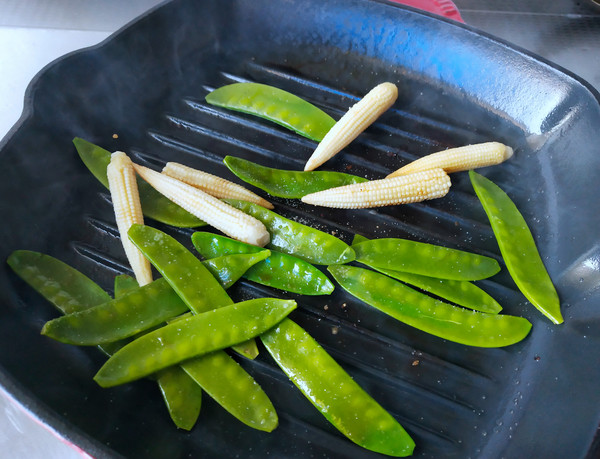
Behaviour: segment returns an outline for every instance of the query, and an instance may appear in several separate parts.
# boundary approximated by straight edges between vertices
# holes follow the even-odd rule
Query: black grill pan
[[[292,317],[312,334],[353,377],[404,425],[417,442],[416,458],[593,458],[599,450],[595,437],[600,420],[600,269],[598,177],[600,172],[600,107],[597,93],[584,82],[545,61],[467,27],[393,4],[374,1],[174,0],[145,15],[98,46],[59,59],[41,72],[28,88],[24,114],[0,146],[3,178],[0,182],[0,259],[21,248],[46,252],[72,264],[111,291],[114,274],[127,271],[108,195],[80,163],[70,140],[77,135],[112,150],[125,150],[140,162],[156,168],[171,159],[233,179],[221,160],[228,153],[278,167],[300,169],[316,144],[261,119],[208,106],[203,97],[213,88],[236,81],[256,81],[284,88],[316,104],[336,118],[372,87],[388,80],[399,86],[399,99],[393,108],[323,169],[346,171],[375,179],[426,153],[464,144],[495,140],[514,146],[516,156],[500,166],[481,170],[509,193],[526,217],[561,298],[566,323],[555,327],[528,304],[504,270],[480,285],[500,301],[506,313],[526,316],[534,325],[529,338],[505,349],[473,349],[424,334],[371,309],[338,288],[331,297],[295,297],[300,305]],[[61,345],[38,335],[43,323],[57,313],[2,264],[0,268],[0,381],[6,390],[50,426],[95,457],[278,457],[368,458],[377,456],[350,443],[326,422],[279,371],[264,349],[256,362],[240,361],[270,395],[280,415],[280,425],[271,435],[248,429],[206,398],[198,424],[190,434],[173,428],[154,384],[147,380],[104,391],[91,380],[104,358],[94,349]],[[275,198],[276,212],[350,240],[355,232],[370,237],[405,237],[473,251],[501,259],[490,227],[465,174],[458,173],[448,197],[430,202],[372,210],[325,210]],[[243,281],[230,294],[235,298],[287,295]],[[155,224],[189,245],[190,230],[179,230]]]

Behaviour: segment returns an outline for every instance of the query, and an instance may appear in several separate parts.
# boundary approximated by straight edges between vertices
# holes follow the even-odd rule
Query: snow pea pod
[[[278,425],[278,417],[268,397],[260,387],[248,373],[223,351],[216,351],[207,355],[182,362],[179,366],[172,366],[158,372],[155,376],[171,417],[175,424],[180,428],[190,430],[197,420],[201,406],[202,390],[206,391],[216,402],[243,423],[260,430],[271,431]],[[136,279],[123,274],[115,279],[115,296],[120,292],[124,293],[138,287]],[[233,257],[220,257],[223,261],[232,259]],[[226,270],[228,263],[222,263]],[[186,314],[172,320],[178,320]]]
[[[207,224],[186,211],[159,193],[145,181],[138,179],[138,187],[142,208],[144,215],[157,221],[174,226],[181,227],[195,227],[204,226]],[[86,166],[98,180],[108,189],[107,167],[110,162],[111,153],[104,149],[83,139],[76,137],[73,142],[80,157]]]
[[[278,426],[278,417],[276,411],[267,395],[254,379],[236,362],[225,351],[217,351],[204,356],[182,362],[180,366],[203,390],[231,414],[246,425],[259,430],[270,432]]]
[[[232,173],[244,181],[261,189],[274,196],[293,199],[302,197],[308,194],[331,188],[368,181],[367,179],[357,176],[340,172],[326,171],[304,171],[284,170],[267,167],[238,157],[226,156],[223,161]]]
[[[129,238],[164,277],[179,296],[188,306],[193,313],[198,314],[220,307],[234,303],[223,288],[202,262],[181,244],[172,237],[161,231],[145,225],[133,225],[128,232]],[[255,343],[252,339],[249,343],[241,343],[233,349],[249,358],[253,359],[259,354]]]
[[[154,281],[121,297],[85,310],[62,316],[47,322],[42,329],[42,334],[65,343],[79,345],[94,345],[113,342],[136,334],[151,327],[158,325],[170,318],[188,311],[188,307],[171,288],[166,280],[161,278]]]
[[[531,232],[524,218],[514,203],[504,191],[490,180],[471,170],[469,174],[474,189],[487,215],[509,273],[524,296],[543,314],[554,323],[558,324],[563,322],[558,295],[550,277],[542,261]]]
[[[228,199],[226,202],[261,221],[265,225],[271,236],[268,247],[297,257],[311,263],[319,265],[325,265],[347,263],[354,260],[355,256],[354,250],[341,240],[329,234],[283,217],[258,205],[244,201]]]
[[[164,400],[171,418],[177,427],[188,431],[192,429],[196,422],[200,413],[202,398],[202,387],[180,367],[176,366],[172,366],[157,373],[156,377],[159,388]]]
[[[257,283],[290,292],[308,295],[318,295],[329,294],[333,291],[334,286],[324,273],[309,263],[292,256],[272,250],[271,255],[265,260],[256,264],[247,270],[243,277]],[[224,255],[239,253],[257,253],[261,248],[223,236],[205,232],[197,232],[192,235],[192,242],[197,250],[203,257],[214,260]]]
[[[383,454],[399,457],[411,455],[415,446],[414,441],[399,423],[352,379],[334,359],[303,329],[290,319],[285,319],[276,326],[261,335],[261,340],[278,365],[319,411],[345,436],[362,447]]]
[[[202,387],[181,368],[177,366],[173,366],[160,371],[154,375],[160,391],[170,416],[175,425],[180,429],[191,430],[195,424],[199,416],[202,402]],[[137,280],[129,275],[124,274],[115,277],[114,288],[115,298],[119,298],[139,288]],[[112,347],[110,356],[127,343],[120,341],[108,344]]]
[[[68,314],[81,311],[88,308],[111,301],[111,297],[98,285],[82,273],[63,262],[49,255],[27,250],[16,250],[8,257],[7,262],[14,272],[64,314]]]
[[[507,315],[493,314],[471,311],[436,300],[382,274],[362,268],[342,265],[327,268],[344,289],[354,296],[377,309],[411,326],[444,339],[467,345],[481,347],[500,347],[517,343],[526,337],[531,328],[531,323],[524,318]]]
[[[448,279],[444,279],[392,270],[378,268],[371,266],[374,269],[384,274],[407,284],[412,285],[458,305],[482,312],[493,313],[499,313],[502,309],[501,305],[492,297],[486,292],[474,284],[468,281],[461,281]],[[353,240],[353,245],[369,240],[357,234]]]
[[[297,307],[294,300],[283,300],[272,298],[260,298],[226,306],[179,320],[138,338],[125,346],[111,357],[100,369],[94,378],[101,387],[110,387],[129,382],[152,374],[157,371],[188,359],[232,346],[259,335],[279,322]]]
[[[335,123],[334,119],[315,106],[297,96],[275,87],[257,83],[236,83],[221,87],[209,93],[206,97],[206,101],[210,104],[254,115],[269,120],[294,131],[303,136],[319,142]]]
[[[500,270],[500,266],[495,259],[477,254],[426,243],[397,238],[382,238],[363,242],[353,245],[357,261],[374,267],[418,274],[439,278],[459,280],[475,280],[487,278],[495,274]]]

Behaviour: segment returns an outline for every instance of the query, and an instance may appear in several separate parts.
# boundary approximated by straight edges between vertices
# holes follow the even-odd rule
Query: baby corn
[[[152,282],[152,275],[150,263],[128,238],[127,233],[132,224],[144,224],[134,168],[130,159],[124,152],[116,152],[111,155],[111,160],[107,168],[107,176],[118,229],[127,258],[139,285],[142,286]]]
[[[304,169],[306,171],[313,170],[328,160],[348,145],[383,113],[393,105],[397,98],[398,92],[397,88],[394,84],[387,82],[379,85],[374,88],[363,98],[349,109],[335,125],[331,128],[317,147],[307,162]]]
[[[513,149],[510,147],[498,142],[483,143],[454,148],[428,155],[414,161],[404,166],[387,176],[389,178],[425,170],[436,168],[441,168],[448,173],[469,170],[481,167],[489,166],[498,164],[510,158],[513,154]]]
[[[146,181],[159,192],[186,210],[227,235],[238,240],[262,247],[269,242],[270,236],[264,224],[258,220],[242,212],[199,189],[168,176],[139,165],[134,164],[135,171]]]
[[[302,201],[309,204],[334,208],[367,208],[409,203],[442,197],[448,193],[451,183],[450,178],[443,170],[438,168],[402,176],[343,186],[310,194],[303,197]]]
[[[227,198],[243,200],[255,203],[269,209],[275,208],[271,203],[256,194],[237,184],[220,177],[174,162],[168,162],[163,169],[162,173],[195,187],[217,198]]]

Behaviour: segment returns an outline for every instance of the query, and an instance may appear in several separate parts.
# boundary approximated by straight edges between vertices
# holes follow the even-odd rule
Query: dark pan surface
[[[516,148],[515,156],[503,165],[481,171],[506,190],[526,216],[562,301],[565,323],[554,327],[527,303],[504,270],[481,285],[500,301],[506,313],[526,316],[533,324],[532,334],[521,343],[501,350],[470,348],[432,337],[395,321],[337,290],[331,297],[297,297],[300,309],[292,314],[354,378],[404,425],[417,442],[416,456],[436,458],[573,458],[596,457],[599,445],[593,441],[600,421],[600,267],[598,178],[600,174],[600,108],[597,94],[582,82],[547,63],[465,27],[395,5],[362,1],[182,0],[169,2],[116,34],[100,46],[62,58],[45,69],[30,85],[23,118],[1,145],[3,178],[0,182],[0,259],[21,248],[46,252],[74,265],[110,291],[114,275],[126,270],[108,195],[79,162],[71,141],[77,135],[110,149],[128,151],[139,161],[156,167],[171,159],[234,179],[221,162],[226,154],[245,157],[269,165],[300,169],[316,144],[263,120],[206,106],[203,98],[210,89],[234,81],[257,81],[281,87],[314,102],[337,118],[357,99],[382,80],[397,83],[400,93],[397,105],[325,168],[378,178],[414,158],[448,147],[497,139]],[[271,397],[280,414],[280,425],[271,435],[247,429],[206,397],[199,422],[190,434],[173,428],[154,383],[143,381],[104,391],[91,380],[104,358],[94,349],[62,345],[38,335],[43,323],[58,314],[1,263],[0,268],[0,383],[43,421],[96,457],[377,457],[351,444],[324,420],[281,373],[264,350],[255,362],[241,361]],[[353,234],[406,237],[470,250],[500,258],[490,227],[464,173],[455,175],[449,196],[431,202],[373,210],[331,211],[274,198],[277,212],[350,240]],[[243,282],[231,292],[234,298],[283,294]],[[188,231],[157,225],[190,245]]]

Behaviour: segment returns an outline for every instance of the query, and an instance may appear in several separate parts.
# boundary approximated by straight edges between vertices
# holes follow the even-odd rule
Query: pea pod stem
[[[524,318],[507,315],[489,314],[463,309],[436,300],[382,274],[362,268],[345,265],[329,266],[328,269],[341,286],[351,294],[375,308],[413,327],[444,339],[471,346],[484,347],[500,347],[514,344],[524,339],[531,329],[531,323]]]
[[[242,180],[263,190],[273,196],[291,199],[295,198],[299,199],[308,194],[336,187],[357,183],[362,183],[368,180],[358,176],[332,171],[300,171],[276,169],[260,165],[238,157],[226,156],[223,161],[230,171]]]
[[[391,456],[402,457],[411,455],[415,446],[414,441],[397,421],[355,382],[309,334],[288,317],[261,336],[263,344],[279,366],[310,401],[338,430],[355,443],[367,449]]]
[[[297,307],[295,301],[269,298],[256,299],[226,306],[174,322],[139,338],[126,345],[111,357],[100,369],[94,378],[101,387],[110,387],[136,380],[188,359],[232,346],[257,336],[275,325]]]
[[[473,171],[469,171],[469,177],[476,193],[481,202],[488,217],[502,255],[511,276],[522,293],[537,309],[555,324],[559,324],[564,321],[560,309],[560,301],[556,290],[540,256],[530,229],[522,215],[512,200],[501,188],[485,177]]]

